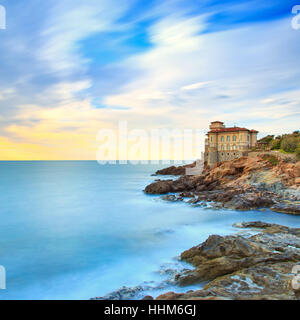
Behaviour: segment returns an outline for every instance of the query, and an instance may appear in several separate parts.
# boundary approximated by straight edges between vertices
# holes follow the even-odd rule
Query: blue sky
[[[261,134],[289,132],[299,129],[300,111],[300,31],[291,28],[292,8],[298,1],[268,1],[246,0],[242,1],[182,0],[150,1],[80,0],[0,0],[7,13],[7,28],[0,31],[0,142],[2,146],[1,159],[69,159],[94,158],[96,145],[95,138],[98,130],[102,128],[116,128],[119,120],[127,120],[133,128],[177,128],[206,129],[210,120],[221,120],[230,125],[236,124],[259,130]]]

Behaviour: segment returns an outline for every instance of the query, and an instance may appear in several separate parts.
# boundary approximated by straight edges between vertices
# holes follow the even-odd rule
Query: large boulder
[[[208,281],[203,288],[195,291],[191,290],[186,293],[179,293],[169,292],[158,297],[159,301],[164,299],[196,300],[243,299],[285,299],[300,300],[300,292],[294,285],[294,275],[292,270],[300,260],[300,229],[257,221],[238,223],[233,226],[240,228],[250,228],[261,229],[260,233],[244,236],[237,235],[224,237],[216,235],[210,236],[205,242],[182,253],[181,258],[195,266],[195,270],[186,270],[175,276],[178,284],[183,286]]]
[[[164,194],[168,193],[172,191],[172,180],[161,180],[153,183],[152,183],[145,188],[144,192],[148,194]]]
[[[224,236],[212,235],[203,243],[186,251],[181,254],[181,259],[192,264],[196,269],[192,271],[188,270],[176,277],[177,282],[181,285],[188,285],[213,279],[219,276],[234,272],[244,267],[248,267],[264,260],[266,256],[273,254],[266,247],[258,245],[254,242],[241,236]]]

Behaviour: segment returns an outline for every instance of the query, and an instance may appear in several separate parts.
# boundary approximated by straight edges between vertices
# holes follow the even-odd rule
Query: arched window
[[[233,139],[233,141],[236,141],[236,136],[234,134]]]
[[[227,136],[227,141],[230,141],[230,136]]]

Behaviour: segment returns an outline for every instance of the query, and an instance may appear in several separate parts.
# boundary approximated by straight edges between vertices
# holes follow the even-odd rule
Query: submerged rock
[[[142,286],[130,287],[129,287],[124,286],[118,290],[112,292],[102,297],[97,297],[90,299],[93,300],[130,300],[135,298],[138,294],[139,293],[145,290],[146,288]]]

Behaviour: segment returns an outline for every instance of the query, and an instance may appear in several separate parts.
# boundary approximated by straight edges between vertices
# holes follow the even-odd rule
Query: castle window
[[[227,141],[230,141],[230,136],[227,136]]]
[[[222,145],[221,148],[221,150],[224,150],[224,145]]]
[[[231,145],[227,144],[227,150],[230,150],[230,146]]]
[[[211,143],[213,141],[213,137],[211,137]]]
[[[234,143],[233,148],[233,150],[236,150],[236,145]]]
[[[224,136],[221,136],[221,142],[224,142]]]
[[[236,136],[233,136],[233,141],[236,141]]]

